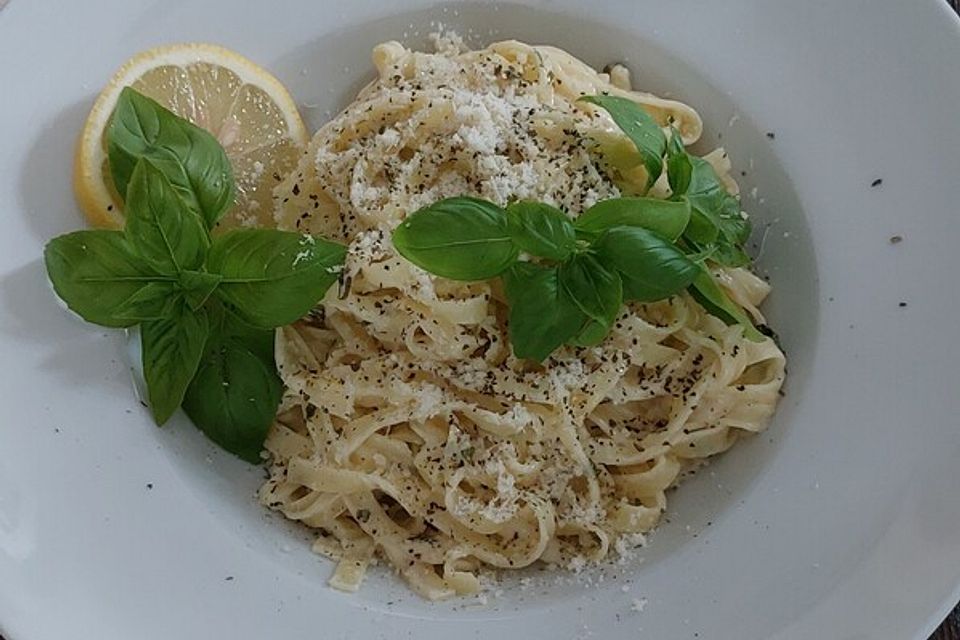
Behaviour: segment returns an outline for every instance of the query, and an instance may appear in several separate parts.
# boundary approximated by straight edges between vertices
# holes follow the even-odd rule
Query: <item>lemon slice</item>
[[[223,146],[232,164],[237,188],[236,202],[220,222],[221,227],[252,226],[274,226],[272,188],[294,168],[308,141],[308,134],[293,99],[280,82],[264,69],[236,53],[216,45],[202,44],[179,44],[151,49],[135,55],[118,70],[96,100],[82,131],[75,156],[74,189],[79,203],[90,223],[96,227],[119,228],[123,226],[122,201],[112,183],[106,151],[105,132],[120,91],[127,85],[152,98],[178,115],[211,132]]]

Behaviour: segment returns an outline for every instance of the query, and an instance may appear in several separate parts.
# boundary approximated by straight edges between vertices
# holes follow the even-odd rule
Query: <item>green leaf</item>
[[[716,243],[716,250],[713,257],[716,261],[727,266],[742,266],[749,263],[749,258],[741,246],[750,237],[751,225],[741,214],[739,200],[726,191],[710,163],[703,159],[691,156],[692,168],[691,180],[686,195],[693,208],[690,224],[685,234],[688,239],[703,248],[712,243]]]
[[[271,367],[275,367],[275,344],[276,330],[259,328],[245,322],[240,316],[228,309],[224,309],[218,336],[224,341],[228,341],[241,345],[259,358]]]
[[[692,209],[689,223],[687,228],[684,233],[685,238],[701,246],[705,246],[715,242],[719,235],[719,228],[717,222],[710,216],[705,213],[700,209]]]
[[[558,261],[566,260],[576,249],[576,235],[574,227],[569,218],[560,210],[545,203],[526,201],[520,201],[509,204],[506,209],[508,221],[508,228],[514,243],[522,250],[532,255]]]
[[[207,300],[223,279],[221,275],[202,271],[182,271],[179,277],[179,285],[184,294],[185,298],[191,309],[196,310],[203,306]]]
[[[577,256],[559,266],[559,275],[562,288],[585,315],[595,321],[609,328],[618,314],[623,302],[622,282],[617,272],[609,269],[595,256],[585,253]]]
[[[272,328],[292,323],[304,315],[321,300],[329,287],[336,281],[347,250],[342,245],[311,236],[290,232],[266,229],[241,229],[228,231],[215,239],[209,253],[207,267],[210,272],[222,276],[222,280],[216,290],[216,295],[235,308],[239,315],[250,324],[262,328]]]
[[[203,222],[195,212],[189,209],[167,179],[151,161],[144,159],[138,161],[129,182],[125,211],[126,221],[124,232],[131,247],[147,262],[161,273],[174,275],[183,270],[197,269],[203,264],[209,245],[209,236]]]
[[[558,268],[523,262],[514,265],[503,274],[504,287],[509,307],[508,327],[510,339],[515,356],[540,362],[579,332],[587,318],[560,285]]]
[[[119,305],[114,312],[117,317],[139,322],[169,318],[173,317],[177,311],[177,306],[182,299],[176,283],[172,281],[159,281],[147,283]]]
[[[147,386],[149,403],[156,422],[160,425],[166,422],[183,400],[187,388],[197,371],[209,331],[208,320],[205,312],[191,312],[182,304],[173,318],[144,322],[141,327],[141,340],[143,371]]]
[[[598,322],[590,319],[583,328],[570,342],[576,346],[585,347],[590,347],[598,345],[602,342],[609,332],[610,326]]]
[[[222,147],[211,134],[172,113],[151,99],[127,87],[122,90],[108,126],[106,134],[109,162],[114,182],[121,196],[125,196],[137,161],[143,158],[150,159],[169,181],[188,206],[201,215],[208,228],[212,227],[234,202],[234,183],[231,165]]]
[[[691,166],[691,174],[689,184],[685,194],[694,208],[710,214],[717,213],[721,205],[722,196],[727,193],[711,164],[702,158],[690,156]]]
[[[54,290],[70,309],[89,322],[107,327],[127,327],[138,323],[138,319],[117,313],[118,309],[149,283],[167,281],[172,282],[172,278],[158,274],[140,261],[120,231],[84,230],[60,236],[47,243],[44,252],[45,266]]]
[[[184,410],[198,428],[218,445],[241,458],[253,463],[259,462],[264,440],[278,408],[282,393],[282,383],[276,372],[273,357],[273,330],[256,329],[245,324],[232,313],[220,311],[218,326],[208,341],[200,367],[188,388],[183,401]]]
[[[735,267],[748,265],[751,260],[742,247],[749,238],[752,230],[752,224],[742,215],[739,199],[725,193],[718,213],[719,221],[719,234],[722,239],[712,257],[715,261],[726,266]]]
[[[756,328],[745,312],[731,300],[716,282],[711,273],[705,267],[699,266],[697,275],[690,288],[691,295],[710,313],[730,325],[739,324],[744,327],[744,336],[753,341],[761,341],[765,338]]]
[[[686,193],[690,185],[692,174],[692,162],[684,147],[681,136],[675,128],[671,127],[671,134],[667,146],[667,168],[668,180],[673,196],[679,196]]]
[[[606,95],[582,96],[580,100],[599,106],[607,111],[616,124],[632,141],[640,154],[648,175],[646,187],[650,187],[662,173],[662,159],[666,149],[666,137],[658,124],[638,103],[626,98]]]
[[[740,267],[748,265],[751,260],[749,256],[741,246],[728,241],[729,242],[718,243],[711,255],[711,259],[720,264],[730,267]]]
[[[679,238],[690,221],[691,211],[689,204],[686,200],[670,201],[655,198],[635,197],[624,197],[600,201],[585,211],[574,223],[577,230],[593,233],[598,233],[615,226],[630,226],[648,229],[671,241]]]
[[[458,197],[442,200],[412,213],[393,231],[392,240],[397,251],[407,259],[430,273],[455,280],[473,281],[490,279],[501,274],[516,261],[518,250],[509,231],[506,213],[494,204],[483,200],[465,197]]]
[[[251,463],[257,463],[269,428],[273,421],[282,395],[282,385],[277,373],[248,350],[232,345],[225,345],[203,362],[184,399],[184,410],[198,428],[214,442],[226,450]]]
[[[610,229],[603,234],[593,246],[597,254],[607,265],[616,269],[622,278],[624,299],[651,302],[667,298],[682,291],[691,284],[700,271],[700,267],[675,246],[652,232],[642,228],[621,226]]]

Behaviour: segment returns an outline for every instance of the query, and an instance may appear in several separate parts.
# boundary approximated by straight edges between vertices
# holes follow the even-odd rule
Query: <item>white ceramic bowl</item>
[[[12,640],[166,638],[605,638],[924,638],[957,599],[960,580],[960,424],[956,414],[959,292],[953,254],[959,239],[957,154],[960,149],[960,32],[957,21],[938,0],[813,3],[755,0],[710,3],[609,0],[434,5],[425,1],[278,2],[96,1],[65,3],[13,1],[0,12],[0,364],[0,630]],[[302,102],[312,126],[344,103],[370,75],[369,48],[385,38],[421,46],[440,21],[477,43],[511,37],[563,47],[597,65],[624,60],[641,88],[683,99],[701,110],[710,144],[722,140],[743,176],[745,202],[766,237],[759,265],[776,287],[767,309],[791,359],[786,399],[769,431],[737,448],[678,490],[643,562],[574,579],[537,577],[526,590],[511,580],[485,607],[474,601],[425,604],[385,572],[376,572],[356,596],[343,595],[326,587],[330,564],[308,552],[307,534],[266,514],[251,497],[263,474],[216,451],[181,417],[163,431],[154,427],[133,394],[125,337],[80,323],[60,310],[46,283],[40,257],[45,240],[84,224],[69,191],[71,147],[93,97],[118,64],[139,49],[175,41],[214,41],[236,49],[271,68]]]

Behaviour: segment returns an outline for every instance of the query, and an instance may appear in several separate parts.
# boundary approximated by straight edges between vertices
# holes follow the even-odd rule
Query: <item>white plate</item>
[[[957,599],[960,580],[960,426],[956,412],[959,302],[954,250],[959,237],[957,158],[960,142],[960,30],[944,3],[935,0],[814,3],[756,0],[708,3],[607,0],[437,6],[408,0],[401,11],[376,0],[275,2],[99,1],[61,3],[14,0],[0,12],[0,364],[0,629],[12,640],[199,638],[639,638],[924,638]],[[513,37],[562,46],[596,64],[626,60],[640,87],[682,98],[702,111],[711,142],[721,137],[738,168],[758,228],[770,225],[760,264],[776,286],[768,308],[791,359],[787,395],[769,432],[732,451],[673,495],[669,518],[640,563],[570,581],[537,578],[525,591],[511,582],[491,603],[423,603],[383,571],[353,597],[327,589],[328,562],[309,553],[305,533],[265,514],[251,497],[262,473],[218,453],[182,418],[164,430],[155,429],[133,395],[124,337],[82,324],[62,313],[46,285],[39,254],[46,239],[83,225],[69,188],[72,146],[91,99],[119,63],[141,48],[176,41],[215,41],[236,49],[274,70],[308,109],[313,123],[344,102],[369,74],[368,49],[383,38],[423,44],[431,21],[441,21],[480,41]],[[633,599],[647,599],[644,612],[630,610]]]

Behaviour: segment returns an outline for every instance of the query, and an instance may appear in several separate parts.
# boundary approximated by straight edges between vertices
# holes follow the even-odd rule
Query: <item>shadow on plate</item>
[[[51,120],[36,128],[39,132],[22,164],[18,181],[22,213],[26,216],[28,227],[40,239],[45,240],[83,225],[83,218],[73,198],[72,187],[73,158],[77,139],[93,101],[92,97],[77,102],[62,110]]]
[[[0,281],[0,303],[5,312],[0,318],[0,333],[11,336],[18,342],[34,343],[44,354],[39,361],[39,367],[50,372],[51,379],[72,387],[89,387],[93,393],[132,394],[131,384],[115,374],[118,369],[126,366],[122,332],[88,324],[65,310],[59,302],[48,281],[42,259],[39,258],[6,274]],[[102,375],[91,375],[91,371],[102,371],[103,367],[98,364],[109,358],[110,369]]]

